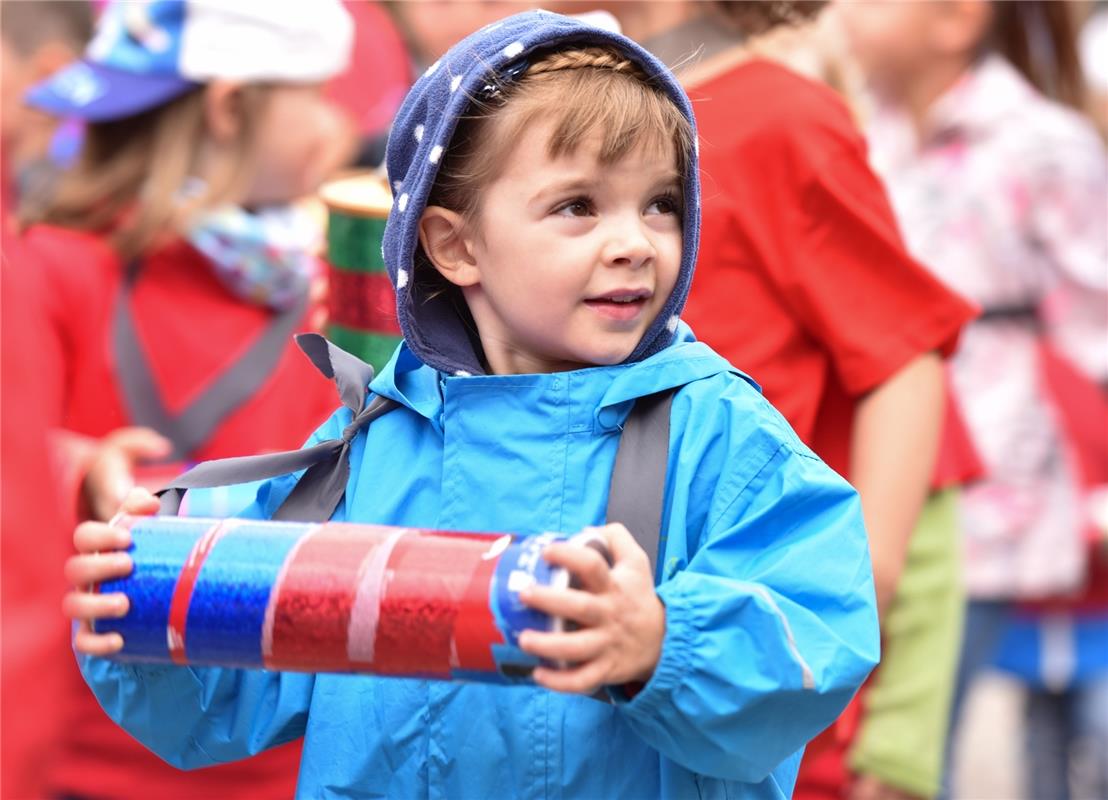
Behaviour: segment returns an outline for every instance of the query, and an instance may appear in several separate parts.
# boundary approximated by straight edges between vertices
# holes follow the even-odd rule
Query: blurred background
[[[624,32],[673,68],[692,95],[700,126],[705,224],[697,281],[687,318],[697,333],[757,380],[807,441],[837,468],[818,431],[793,417],[772,373],[747,354],[755,336],[738,321],[780,269],[839,306],[829,329],[798,321],[802,346],[829,353],[826,381],[859,407],[884,379],[852,384],[843,348],[913,337],[944,356],[948,387],[943,456],[916,532],[919,548],[888,580],[884,664],[851,712],[808,756],[797,797],[1108,798],[1108,3],[1055,0],[870,0],[726,2],[482,2],[463,0],[305,2],[277,0],[241,16],[229,0],[196,25],[189,3],[79,0],[0,0],[2,335],[0,798],[289,797],[295,780],[296,744],[246,763],[185,775],[159,763],[104,718],[75,670],[60,605],[72,529],[83,518],[109,519],[130,485],[156,486],[199,460],[297,447],[337,403],[332,389],[289,345],[262,356],[252,343],[317,329],[380,368],[400,339],[379,245],[391,193],[384,167],[390,122],[410,85],[460,38],[507,15],[538,6]],[[767,255],[753,242],[787,216],[800,213],[812,244],[801,253]],[[249,502],[251,486],[237,492],[191,493],[183,513],[229,516]],[[212,387],[263,356],[265,377],[226,397]],[[236,44],[234,56],[188,55],[202,37]],[[927,294],[916,272],[938,281],[965,308]],[[869,312],[893,296],[913,307],[894,319]],[[191,410],[205,397],[218,411],[201,421]],[[817,413],[847,435],[826,401]]]

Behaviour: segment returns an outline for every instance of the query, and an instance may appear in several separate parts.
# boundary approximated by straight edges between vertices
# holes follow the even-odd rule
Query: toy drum
[[[383,233],[392,200],[386,181],[375,174],[366,174],[335,180],[323,186],[319,195],[328,210],[327,239],[327,259],[329,263],[329,320],[327,335],[335,344],[371,364],[378,372],[387,362],[401,338],[396,315],[394,290],[386,271],[382,254]]]
[[[460,533],[370,525],[126,516],[121,523],[132,531],[133,574],[100,585],[100,592],[122,592],[130,598],[130,612],[121,619],[96,621],[97,633],[119,632],[125,641],[117,660],[318,672],[362,672],[383,675],[505,683],[527,681],[538,660],[518,649],[518,636],[523,629],[563,630],[565,623],[522,605],[518,592],[532,584],[568,586],[570,574],[541,557],[547,543],[568,538],[552,533],[523,537],[510,534]],[[583,534],[573,539],[607,552],[594,534]]]

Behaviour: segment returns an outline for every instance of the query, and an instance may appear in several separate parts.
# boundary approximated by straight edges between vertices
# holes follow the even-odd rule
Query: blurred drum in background
[[[395,308],[394,290],[386,272],[381,246],[386,221],[391,205],[391,195],[385,179],[373,172],[331,181],[321,189],[320,196],[327,209],[327,260],[330,266],[328,305],[329,315],[326,334],[332,342],[370,364],[379,372],[401,339]]]

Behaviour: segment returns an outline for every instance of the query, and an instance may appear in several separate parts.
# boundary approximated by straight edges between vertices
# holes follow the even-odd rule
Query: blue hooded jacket
[[[120,725],[169,762],[188,769],[238,759],[304,735],[298,797],[589,798],[787,798],[791,793],[804,744],[837,717],[878,659],[878,629],[867,544],[856,492],[805,447],[747,379],[673,320],[683,304],[696,251],[696,174],[689,177],[682,277],[668,306],[631,359],[620,365],[541,375],[483,375],[471,347],[439,310],[412,302],[399,277],[398,306],[406,340],[369,388],[400,405],[355,436],[350,453],[350,480],[334,519],[444,529],[518,532],[573,531],[604,522],[620,429],[635,399],[674,387],[657,590],[667,610],[662,656],[649,683],[630,699],[613,689],[613,705],[527,686],[498,686],[356,676],[130,664],[83,657],[82,670],[104,708]],[[413,264],[416,227],[442,147],[465,105],[457,93],[478,89],[493,71],[538,47],[605,42],[625,53],[658,79],[688,115],[687,100],[662,65],[628,40],[555,15],[530,11],[489,27],[459,44],[416,84],[400,112],[389,147],[389,173],[399,185],[384,248],[394,279]],[[297,475],[264,483],[248,516],[270,516],[291,490]],[[309,442],[339,437],[352,413],[344,407]]]

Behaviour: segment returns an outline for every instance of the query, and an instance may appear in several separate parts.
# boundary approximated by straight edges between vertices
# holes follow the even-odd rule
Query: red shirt
[[[949,355],[961,327],[975,315],[973,307],[948,290],[907,254],[881,183],[868,166],[865,145],[841,99],[831,90],[768,61],[745,62],[691,90],[701,140],[702,226],[699,264],[684,317],[699,337],[754,378],[804,441],[841,474],[848,474],[851,429],[857,401],[919,355],[935,349]],[[948,468],[967,471],[964,458]]]
[[[95,438],[130,423],[117,384],[110,336],[112,316],[119,294],[123,264],[103,237],[39,225],[31,229],[24,238],[26,256],[18,267],[42,274],[49,330],[36,349],[50,423]],[[271,319],[269,310],[237,300],[223,288],[202,255],[181,241],[146,256],[130,297],[133,317],[155,381],[170,412],[182,409],[238,358]],[[85,797],[148,798],[153,793],[162,798],[287,798],[293,795],[299,759],[299,744],[289,745],[243,762],[194,772],[182,772],[165,764],[116,726],[99,707],[73,665],[64,705],[66,728],[63,757],[50,777],[57,792]],[[269,379],[254,396],[229,416],[193,457],[207,459],[299,447],[339,404],[337,391],[290,342]],[[74,664],[72,653],[59,652],[56,657]],[[309,330],[306,319],[299,330]]]
[[[771,62],[750,60],[691,89],[701,139],[702,227],[699,262],[685,317],[698,336],[761,384],[764,392],[806,443],[840,474],[849,476],[851,432],[858,401],[919,355],[936,350],[949,355],[961,329],[977,311],[935,279],[907,254],[882,184],[868,166],[865,144],[841,99],[832,90]],[[849,778],[844,757],[862,712],[856,699],[837,722],[807,749],[795,793],[809,800],[842,796]],[[947,417],[935,481],[940,486],[979,474],[980,466],[948,391]]]

